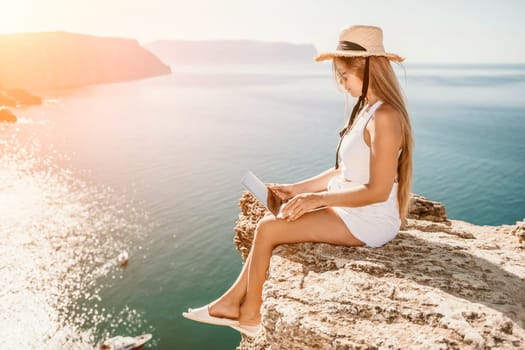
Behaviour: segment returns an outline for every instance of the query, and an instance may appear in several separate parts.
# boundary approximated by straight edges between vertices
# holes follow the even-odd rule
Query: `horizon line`
[[[48,31],[36,31],[14,32],[0,32],[0,35],[13,35],[36,34],[63,33],[68,34],[88,36],[111,39],[122,39],[135,40],[142,46],[161,41],[176,41],[199,42],[204,42],[249,41],[272,44],[276,44],[305,45],[310,45],[314,47],[316,52],[320,52],[315,44],[306,42],[302,43],[287,41],[273,41],[261,39],[245,38],[198,39],[162,38],[142,41],[135,37],[123,36],[104,35],[75,32],[64,30],[50,30]],[[525,65],[525,61],[519,62],[484,61],[417,61],[413,62],[399,62],[402,64],[412,64],[453,65],[468,65],[472,64],[483,65]],[[316,62],[322,64],[327,62]]]

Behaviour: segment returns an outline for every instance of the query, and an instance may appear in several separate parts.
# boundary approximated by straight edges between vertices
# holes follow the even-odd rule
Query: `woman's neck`
[[[366,109],[368,110],[379,100],[376,95],[375,95],[369,91],[368,92],[366,95],[366,103],[367,107]]]
[[[367,105],[370,106],[374,105],[378,100],[378,99],[374,94],[369,92],[367,95],[366,100],[367,98]]]

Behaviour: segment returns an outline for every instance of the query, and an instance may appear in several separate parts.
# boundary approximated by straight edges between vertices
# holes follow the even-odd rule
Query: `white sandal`
[[[235,325],[231,325],[230,327],[250,337],[254,337],[262,330],[262,326],[260,322],[258,325],[252,326],[244,325],[246,326],[241,326],[240,324],[236,326]]]
[[[195,309],[189,308],[189,312],[183,312],[182,315],[186,318],[199,322],[217,325],[230,326],[235,326],[239,325],[238,319],[236,320],[224,317],[218,317],[210,315],[209,310],[209,304]]]

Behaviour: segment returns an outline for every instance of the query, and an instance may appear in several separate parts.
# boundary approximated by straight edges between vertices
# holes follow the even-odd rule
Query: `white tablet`
[[[247,171],[241,180],[241,184],[249,191],[269,210],[278,218],[282,218],[282,209],[286,203],[283,203],[281,198],[279,197],[272,191],[251,171]]]

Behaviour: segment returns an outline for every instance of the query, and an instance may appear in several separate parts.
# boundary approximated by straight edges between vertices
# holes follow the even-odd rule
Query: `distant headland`
[[[35,89],[40,90],[53,89],[72,88],[95,84],[134,80],[171,73],[171,68],[149,51],[145,49],[134,39],[104,37],[64,32],[44,32],[5,34],[0,34],[0,104],[0,121],[17,121],[13,113],[4,107],[10,107],[14,108],[34,104],[40,104],[42,99],[27,92]]]
[[[22,88],[26,89],[45,88],[67,88],[95,84],[131,80],[171,73],[170,67],[144,48],[134,39],[104,37],[64,32],[39,32],[37,33],[27,33],[5,34],[0,35],[0,50],[2,54],[0,58],[0,87],[5,88]]]
[[[145,44],[143,46],[165,61],[171,64],[259,64],[286,63],[311,63],[318,52],[313,44],[299,44],[283,42],[269,42],[253,40],[159,40]]]
[[[16,116],[8,108],[16,108],[43,103],[39,96],[32,95],[34,91],[74,88],[91,85],[133,80],[173,73],[169,65],[202,64],[262,64],[311,62],[318,52],[313,44],[298,44],[282,42],[270,42],[251,40],[158,40],[141,46],[136,39],[104,37],[58,31],[56,32],[44,32],[0,34],[0,112],[0,121],[16,122]]]

